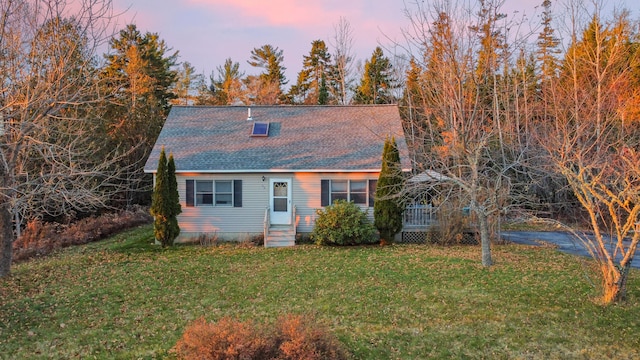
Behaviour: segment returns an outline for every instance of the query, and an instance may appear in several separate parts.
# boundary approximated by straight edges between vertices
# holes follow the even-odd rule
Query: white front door
[[[270,224],[291,224],[292,216],[291,196],[292,192],[291,187],[291,179],[277,178],[270,178]]]

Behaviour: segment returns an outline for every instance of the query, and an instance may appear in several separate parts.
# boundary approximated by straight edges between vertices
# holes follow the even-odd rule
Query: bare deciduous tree
[[[353,56],[352,52],[353,44],[353,30],[350,24],[346,18],[340,17],[339,22],[334,27],[334,36],[330,43],[333,48],[333,59],[332,74],[329,88],[333,98],[337,100],[338,104],[343,105],[347,105],[350,101],[350,97],[349,90],[353,81],[352,76],[352,70]]]
[[[594,12],[581,35],[577,32],[583,26],[578,20],[585,9],[581,6],[572,6],[572,43],[566,54],[561,71],[558,90],[554,99],[556,121],[540,134],[541,142],[550,156],[550,160],[566,179],[571,189],[588,215],[592,234],[579,236],[598,264],[602,282],[602,302],[606,304],[623,299],[625,295],[627,277],[640,237],[640,232],[634,230],[640,218],[640,122],[624,118],[640,105],[631,89],[639,87],[637,70],[640,65],[640,54],[630,38],[634,30],[626,13],[619,13],[613,20],[606,24],[601,23],[600,13],[603,3],[595,2]]]
[[[24,216],[43,214],[54,216],[88,211],[105,205],[120,170],[113,166],[119,155],[117,149],[105,150],[95,135],[101,127],[101,104],[106,95],[101,92],[95,61],[97,48],[109,37],[109,22],[112,16],[110,1],[72,2],[56,0],[0,0],[0,85],[2,89],[0,103],[3,131],[0,137],[0,277],[9,274],[12,257],[12,246]]]
[[[499,74],[511,52],[504,41],[508,37],[507,28],[499,11],[502,1],[481,1],[479,9],[449,1],[434,1],[429,9],[417,3],[415,10],[408,10],[407,15],[411,21],[411,28],[406,35],[414,57],[408,78],[413,87],[406,90],[411,96],[412,111],[408,112],[416,121],[410,120],[414,138],[411,142],[416,153],[416,169],[423,172],[408,191],[446,194],[446,201],[456,200],[462,206],[467,206],[476,217],[481,243],[483,265],[490,266],[493,262],[490,247],[490,223],[514,200],[510,195],[513,187],[511,174],[521,165],[522,149],[509,144],[517,144],[517,135],[507,130],[506,121],[519,114],[507,93],[511,91],[505,74]]]

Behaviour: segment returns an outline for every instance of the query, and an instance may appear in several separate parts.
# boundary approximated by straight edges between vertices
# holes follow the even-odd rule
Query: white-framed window
[[[367,180],[349,180],[349,200],[357,204],[367,204]]]
[[[242,207],[242,180],[198,180],[188,179],[185,186],[186,204],[187,207],[198,206],[237,207]]]
[[[196,200],[195,206],[213,206],[213,181],[202,180],[198,180],[195,182]]]
[[[331,204],[338,199],[354,202],[356,204],[372,207],[374,202],[375,189],[377,180],[345,180],[339,179],[337,180],[321,180],[321,205],[326,206]]]
[[[337,200],[344,200],[349,201],[348,184],[348,180],[330,180],[330,203],[333,204]]]
[[[214,182],[215,186],[215,206],[233,206],[233,182],[230,180],[217,180]]]

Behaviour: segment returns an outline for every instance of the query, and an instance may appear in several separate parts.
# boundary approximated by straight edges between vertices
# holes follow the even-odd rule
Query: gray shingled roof
[[[305,171],[339,170],[356,171],[379,171],[381,164],[381,155],[385,138],[392,135],[396,137],[404,169],[410,169],[408,152],[397,105],[359,106],[251,106],[252,121],[247,120],[249,106],[223,106],[219,107],[173,106],[145,167],[145,172],[155,172],[162,145],[168,153],[173,152],[177,172],[193,171],[200,172]],[[269,137],[250,137],[253,121],[270,123]]]

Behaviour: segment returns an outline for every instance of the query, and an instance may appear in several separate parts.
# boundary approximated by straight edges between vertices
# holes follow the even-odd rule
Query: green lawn
[[[581,259],[559,253],[552,249],[508,245],[494,246],[493,252],[496,265],[488,269],[481,267],[479,248],[412,246],[333,248],[309,246],[281,249],[250,248],[230,245],[215,247],[181,246],[166,250],[151,245],[152,227],[144,226],[99,243],[66,249],[47,258],[16,264],[11,277],[0,280],[0,358],[120,358],[125,359],[166,357],[188,323],[200,316],[214,321],[226,315],[268,323],[284,313],[311,314],[333,331],[357,359],[476,358],[538,358],[542,359],[591,358],[640,358],[640,272],[634,270],[630,277],[628,300],[626,304],[604,307],[594,304],[596,293],[585,276],[588,270]]]

